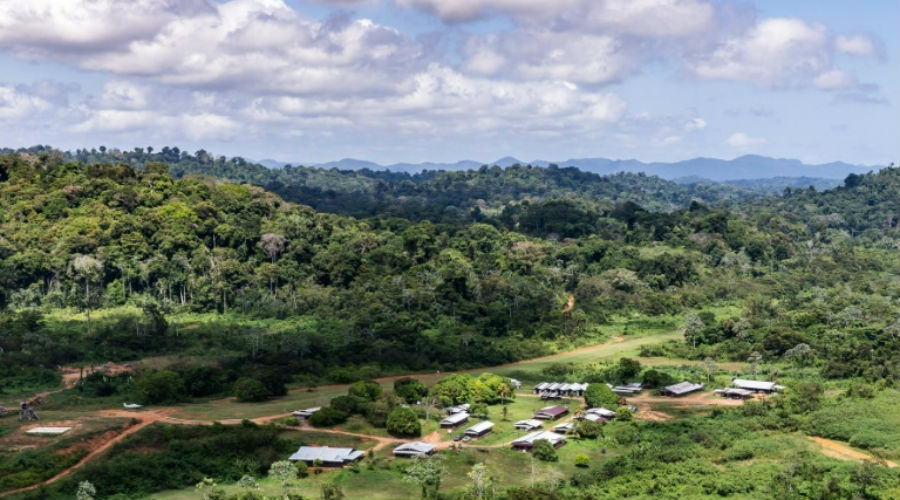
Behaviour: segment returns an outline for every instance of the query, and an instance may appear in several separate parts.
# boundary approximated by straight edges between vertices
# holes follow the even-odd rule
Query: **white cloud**
[[[856,78],[844,71],[836,69],[833,69],[822,73],[816,77],[813,81],[814,86],[821,89],[826,90],[848,89],[857,86]]]
[[[767,142],[765,138],[759,137],[754,137],[742,132],[736,132],[727,139],[726,144],[738,148],[745,148],[764,144]]]
[[[687,121],[684,126],[686,132],[690,132],[703,129],[707,127],[707,123],[703,118],[696,117]]]
[[[50,103],[38,96],[32,95],[10,86],[0,86],[0,121],[9,121],[25,119],[36,113],[46,110],[50,105]]]
[[[866,36],[860,35],[848,36],[840,35],[835,38],[834,44],[837,51],[846,54],[857,56],[871,56],[876,54],[876,46],[872,39]]]
[[[742,35],[728,39],[710,54],[698,58],[688,64],[699,78],[747,81],[768,86],[777,86],[789,84],[798,76],[814,75],[830,69],[831,61],[827,31],[823,25],[807,23],[798,19],[773,18],[762,20]]]

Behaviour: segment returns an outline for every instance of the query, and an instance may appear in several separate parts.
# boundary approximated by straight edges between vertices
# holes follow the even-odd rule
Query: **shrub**
[[[348,414],[342,411],[329,407],[325,407],[312,414],[309,419],[310,424],[315,427],[331,427],[342,423],[346,421],[348,417]]]
[[[586,389],[584,397],[588,407],[611,406],[618,404],[618,396],[604,383],[590,383]]]
[[[875,395],[874,390],[872,386],[868,384],[859,382],[859,383],[852,383],[845,393],[845,397],[857,398],[872,399]]]
[[[282,423],[285,425],[291,426],[295,426],[299,425],[299,421],[295,417],[291,416],[292,417],[287,417],[283,419]]]
[[[136,393],[143,403],[151,404],[156,403],[174,403],[182,401],[187,398],[187,394],[184,382],[178,374],[170,370],[163,370],[155,372],[148,373],[141,376],[136,383]]]
[[[238,380],[234,385],[234,393],[238,400],[244,402],[255,402],[262,401],[268,398],[270,393],[264,384],[260,381],[253,378],[246,377]]]
[[[394,435],[408,437],[416,437],[421,435],[421,428],[420,423],[414,411],[408,408],[400,407],[395,407],[389,414],[387,418],[386,425],[388,432]]]
[[[308,472],[308,465],[302,461],[295,462],[295,469],[296,467],[298,477],[302,478],[307,476]]]
[[[398,379],[394,383],[394,390],[395,394],[406,402],[411,404],[416,402],[426,396],[428,391],[426,386],[419,380],[408,377]]]
[[[577,426],[577,433],[580,438],[589,439],[595,439],[603,435],[603,424],[599,422],[594,422],[586,420],[580,421]]]
[[[615,418],[620,421],[629,421],[633,420],[633,414],[631,410],[624,406],[622,406],[617,409],[616,413]]]
[[[335,397],[331,400],[330,405],[331,407],[349,414],[354,414],[361,413],[364,409],[366,401],[356,396],[343,395]]]
[[[377,382],[370,380],[363,380],[353,383],[348,390],[348,394],[367,401],[374,401],[380,397],[383,391],[382,387]]]
[[[556,449],[552,446],[548,440],[540,439],[535,441],[532,450],[532,455],[536,458],[542,461],[554,462],[558,461],[558,457]]]
[[[574,463],[576,467],[584,468],[589,467],[590,463],[590,459],[588,455],[584,454],[579,454],[574,457]]]

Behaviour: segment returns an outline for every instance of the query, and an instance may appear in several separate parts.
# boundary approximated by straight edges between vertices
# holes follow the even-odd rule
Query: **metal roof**
[[[466,435],[470,433],[476,434],[480,434],[484,432],[493,428],[495,424],[489,421],[482,421],[472,426],[465,430]]]
[[[542,408],[534,413],[535,417],[539,414],[544,414],[549,415],[555,417],[564,414],[568,412],[568,407],[559,405],[554,405]]]
[[[604,417],[614,417],[616,413],[614,411],[607,409],[603,407],[598,407],[596,408],[590,408],[586,410],[585,414],[595,414]]]
[[[412,455],[419,454],[430,454],[436,449],[435,445],[419,441],[405,443],[393,449],[393,454],[408,454]]]
[[[344,463],[355,460],[363,456],[364,452],[351,448],[334,448],[326,446],[302,446],[294,454],[289,457],[289,461],[298,461],[311,462],[316,460],[320,460],[324,463]]]
[[[553,445],[555,445],[564,440],[564,436],[551,431],[541,430],[543,431],[536,431],[528,434],[512,442],[512,444],[533,444],[536,440],[544,439],[548,441]]]
[[[539,428],[543,426],[543,422],[539,420],[533,419],[525,419],[527,420],[522,420],[515,422],[514,426],[518,428],[518,427],[522,427]]]
[[[696,384],[686,381],[680,383],[664,387],[665,391],[676,395],[685,394],[701,389],[705,386],[702,384]]]
[[[761,381],[742,379],[732,379],[732,385],[738,388],[745,389],[771,391],[776,390],[776,384],[773,382]]]
[[[469,418],[469,414],[465,412],[460,412],[451,415],[445,418],[441,421],[441,425],[451,424],[454,425],[461,423]]]

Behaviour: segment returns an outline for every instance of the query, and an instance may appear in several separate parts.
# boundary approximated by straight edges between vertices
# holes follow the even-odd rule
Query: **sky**
[[[132,0],[0,0],[0,148],[45,144],[63,148],[176,146],[191,151],[203,148],[216,154],[308,164],[352,157],[383,163],[463,160],[492,161],[508,154],[525,161],[596,157],[675,161],[699,156],[729,158],[751,153],[820,163],[838,161],[881,166],[897,160],[900,149],[900,42],[896,33],[900,1],[793,0],[718,1],[696,0]]]

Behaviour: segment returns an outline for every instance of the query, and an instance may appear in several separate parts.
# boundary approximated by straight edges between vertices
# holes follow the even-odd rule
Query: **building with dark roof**
[[[560,405],[553,406],[548,406],[541,409],[533,413],[533,418],[537,419],[550,420],[554,420],[559,418],[569,413],[568,407]]]

